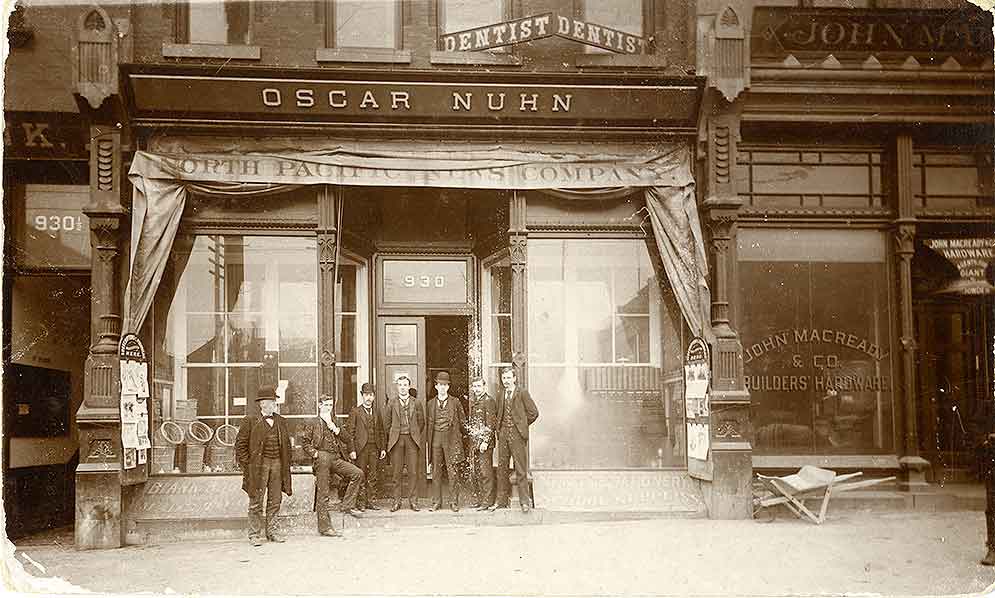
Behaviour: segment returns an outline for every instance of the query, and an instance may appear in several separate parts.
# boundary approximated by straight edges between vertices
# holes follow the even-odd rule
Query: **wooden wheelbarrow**
[[[862,472],[839,475],[834,471],[805,464],[797,473],[780,477],[757,474],[757,478],[763,488],[760,494],[755,496],[753,502],[755,518],[761,510],[784,503],[799,519],[806,519],[818,525],[824,522],[830,500],[833,495],[855,489],[868,487],[893,480],[895,476],[883,478],[849,481],[862,475]],[[818,499],[823,499],[817,515],[804,504],[804,499]]]

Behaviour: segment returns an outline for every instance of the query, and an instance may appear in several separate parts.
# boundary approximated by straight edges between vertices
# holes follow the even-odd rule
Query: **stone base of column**
[[[78,550],[116,548],[122,547],[123,542],[121,481],[119,471],[87,471],[78,469],[76,479],[75,538],[75,545]]]
[[[706,497],[710,519],[751,519],[753,514],[752,497],[752,451],[748,450],[712,450],[713,480],[708,486]]]
[[[929,485],[925,478],[926,472],[930,465],[928,461],[918,456],[907,456],[899,459],[899,463],[901,470],[898,481],[898,488],[902,491],[913,491],[925,489]]]

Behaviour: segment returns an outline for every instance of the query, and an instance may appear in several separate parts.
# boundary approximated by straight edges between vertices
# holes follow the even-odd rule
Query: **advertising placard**
[[[686,434],[689,475],[703,479],[711,479],[708,457],[710,444],[709,437],[709,422],[710,410],[708,401],[711,376],[710,363],[710,352],[707,344],[701,337],[696,337],[691,340],[686,353],[684,366]]]

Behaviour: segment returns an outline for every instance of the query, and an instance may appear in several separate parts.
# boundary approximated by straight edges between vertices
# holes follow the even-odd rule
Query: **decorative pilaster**
[[[902,471],[899,487],[905,491],[927,486],[924,473],[930,464],[920,456],[917,427],[916,370],[916,359],[917,345],[914,326],[911,265],[915,250],[916,224],[912,183],[914,174],[913,163],[913,141],[909,134],[899,134],[896,139],[894,161],[895,173],[894,180],[899,218],[895,221],[895,253],[898,258],[900,339],[902,350],[902,362],[901,409],[904,432],[903,437],[902,455],[899,460]]]
[[[92,342],[85,366],[83,401],[75,417],[79,430],[80,458],[76,476],[75,542],[78,549],[120,547],[122,542],[121,512],[122,462],[120,410],[120,378],[118,355],[121,322],[117,263],[120,253],[120,230],[125,211],[120,203],[121,159],[120,132],[116,127],[93,126],[90,130],[90,201],[83,211],[89,218],[92,245],[91,280]]]
[[[512,323],[511,335],[512,349],[512,358],[520,383],[526,384],[528,375],[527,366],[527,249],[526,206],[525,197],[516,191],[510,200],[509,219],[509,246],[511,267]]]
[[[730,288],[734,288],[731,248],[735,239],[736,223],[742,202],[738,197],[732,174],[736,158],[736,147],[739,136],[738,106],[716,97],[708,120],[704,149],[707,168],[706,185],[707,198],[703,203],[710,234],[712,259],[712,331],[715,337],[712,349],[712,383],[710,399],[710,434],[712,485],[710,496],[710,517],[717,519],[743,519],[752,517],[752,428],[750,418],[750,396],[745,386],[742,345],[731,322],[730,305]]]
[[[318,276],[320,307],[318,314],[319,322],[319,396],[336,396],[336,351],[335,324],[336,314],[335,297],[338,251],[338,219],[341,189],[329,186],[322,186],[318,193],[318,215],[317,242],[319,271]]]

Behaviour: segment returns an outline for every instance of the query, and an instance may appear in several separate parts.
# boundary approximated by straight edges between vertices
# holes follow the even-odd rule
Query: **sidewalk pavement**
[[[772,522],[677,519],[498,527],[437,526],[348,529],[344,538],[292,535],[285,544],[268,543],[254,549],[246,540],[203,541],[129,547],[100,551],[79,551],[64,545],[18,547],[14,563],[5,558],[5,569],[29,573],[6,581],[9,589],[52,596],[87,590],[103,593],[266,595],[310,594],[347,595],[457,594],[462,595],[613,595],[750,596],[871,594],[912,596],[981,593],[995,584],[995,569],[977,563],[985,553],[985,514],[976,512],[912,513],[845,513],[832,516],[821,527],[785,517]]]

